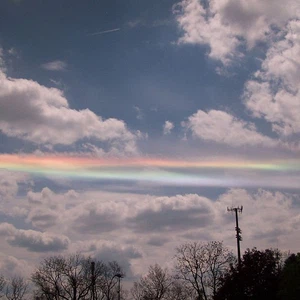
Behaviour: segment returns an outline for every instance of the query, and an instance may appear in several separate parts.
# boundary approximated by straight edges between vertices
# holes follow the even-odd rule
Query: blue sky
[[[193,240],[222,240],[235,251],[235,245],[232,220],[226,216],[226,206],[244,205],[245,213],[241,220],[241,227],[245,227],[243,247],[277,247],[298,251],[300,245],[295,238],[300,228],[299,217],[300,87],[300,5],[294,0],[268,2],[228,0],[76,1],[64,1],[2,0],[0,7],[0,153],[38,157],[47,155],[71,157],[110,158],[153,158],[181,160],[204,160],[242,163],[254,160],[273,164],[276,168],[270,171],[253,169],[228,170],[224,167],[214,171],[203,169],[201,176],[222,178],[228,185],[191,185],[141,182],[135,181],[77,181],[70,178],[56,178],[2,169],[0,175],[0,233],[6,241],[0,248],[0,267],[6,272],[22,272],[26,275],[40,258],[57,252],[64,253],[80,250],[84,253],[100,256],[109,249],[119,249],[120,260],[125,263],[130,279],[143,273],[144,267],[156,261],[171,266],[172,254],[178,243]],[[277,160],[296,165],[294,170],[276,167]],[[143,217],[152,226],[137,229]],[[149,242],[156,237],[162,241],[159,247]],[[199,224],[194,223],[194,211],[198,212]],[[120,222],[113,223],[107,216]],[[45,245],[50,240],[49,252]]]
[[[48,86],[54,86],[50,80],[62,81],[66,89],[66,96],[73,108],[80,109],[89,108],[105,118],[114,117],[126,120],[127,124],[134,129],[146,130],[153,134],[160,132],[166,117],[180,123],[183,116],[187,117],[198,109],[229,107],[236,112],[242,111],[239,99],[243,80],[253,68],[249,63],[247,72],[241,68],[239,77],[225,78],[213,72],[218,62],[211,62],[205,56],[206,46],[179,46],[175,44],[180,35],[180,31],[172,14],[172,6],[177,2],[171,1],[148,2],[128,1],[116,4],[110,1],[86,2],[74,1],[71,8],[69,3],[59,4],[52,2],[36,4],[25,1],[15,5],[4,10],[4,25],[14,19],[19,20],[12,26],[3,26],[3,47],[21,49],[23,62],[13,62],[11,74],[17,76],[26,76]],[[57,60],[63,61],[67,64],[65,72],[50,72],[40,68],[42,64]],[[142,109],[145,120],[137,120],[135,106]],[[95,33],[120,27],[119,31],[98,35],[88,35]]]

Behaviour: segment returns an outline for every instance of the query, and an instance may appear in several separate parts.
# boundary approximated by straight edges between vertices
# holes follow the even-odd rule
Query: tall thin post
[[[95,263],[93,260],[91,263],[91,272],[92,276],[91,274],[92,278],[91,277],[92,284],[92,300],[95,300]]]
[[[118,292],[117,290],[118,296],[118,300],[122,299],[121,298],[121,278],[124,276],[120,273],[118,273],[114,275],[112,279],[114,279],[116,276],[118,279]]]
[[[119,276],[118,279],[118,300],[122,299],[121,298],[121,276]]]
[[[235,212],[236,226],[235,230],[236,230],[237,247],[238,257],[238,265],[240,268],[241,264],[241,258],[240,245],[240,241],[242,241],[242,237],[241,234],[242,232],[240,228],[239,229],[238,217],[238,213],[242,213],[243,209],[243,206],[239,207],[237,207],[227,208],[227,211],[234,212]]]

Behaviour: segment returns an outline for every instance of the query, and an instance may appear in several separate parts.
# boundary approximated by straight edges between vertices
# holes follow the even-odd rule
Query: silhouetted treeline
[[[275,300],[289,300],[300,299],[300,253],[296,254],[285,255],[277,249],[268,249],[261,251],[255,248],[246,250],[239,265],[230,251],[219,242],[211,242],[209,243],[186,243],[177,248],[175,257],[174,268],[171,272],[156,265],[149,268],[148,274],[135,283],[132,289],[132,296],[134,300],[174,299],[187,300],[260,300],[270,299]]]
[[[150,266],[147,273],[134,283],[130,291],[124,290],[120,284],[120,279],[126,275],[119,264],[115,261],[107,263],[100,261],[93,260],[80,254],[73,254],[66,256],[52,256],[43,260],[33,273],[29,281],[19,276],[8,279],[0,276],[0,297],[9,300],[111,300],[125,299],[142,300],[260,300],[264,299],[283,300],[290,300],[299,299],[300,291],[300,253],[287,255],[276,249],[267,249],[262,251],[255,248],[246,250],[239,266],[233,253],[220,242],[215,241],[206,243],[186,243],[179,246],[173,259],[173,264],[170,269],[164,268],[157,264]]]

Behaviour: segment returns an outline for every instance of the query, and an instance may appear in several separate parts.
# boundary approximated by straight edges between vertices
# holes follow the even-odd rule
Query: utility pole
[[[243,206],[239,207],[234,207],[228,208],[227,206],[227,211],[231,212],[235,212],[236,225],[235,229],[236,229],[237,249],[238,253],[238,265],[240,269],[241,263],[241,258],[240,245],[240,241],[242,241],[241,233],[242,233],[241,229],[239,228],[238,217],[238,213],[242,213],[243,209]]]
[[[92,279],[91,277],[92,285],[92,300],[95,300],[95,263],[93,260],[91,263],[91,269]]]
[[[121,300],[121,278],[123,278],[123,275],[120,273],[118,273],[114,275],[112,279],[114,279],[116,276],[118,279],[118,291],[117,289],[118,296],[118,300]]]

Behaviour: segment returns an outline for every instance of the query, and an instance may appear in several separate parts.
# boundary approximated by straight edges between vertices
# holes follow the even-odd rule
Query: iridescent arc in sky
[[[300,160],[257,161],[221,159],[175,160],[160,158],[141,157],[135,158],[99,158],[64,156],[48,156],[18,155],[2,154],[0,157],[0,169],[28,173],[35,176],[56,177],[65,177],[73,179],[88,180],[103,180],[126,181],[149,182],[164,185],[199,186],[219,186],[223,187],[250,186],[299,188],[300,170]]]

